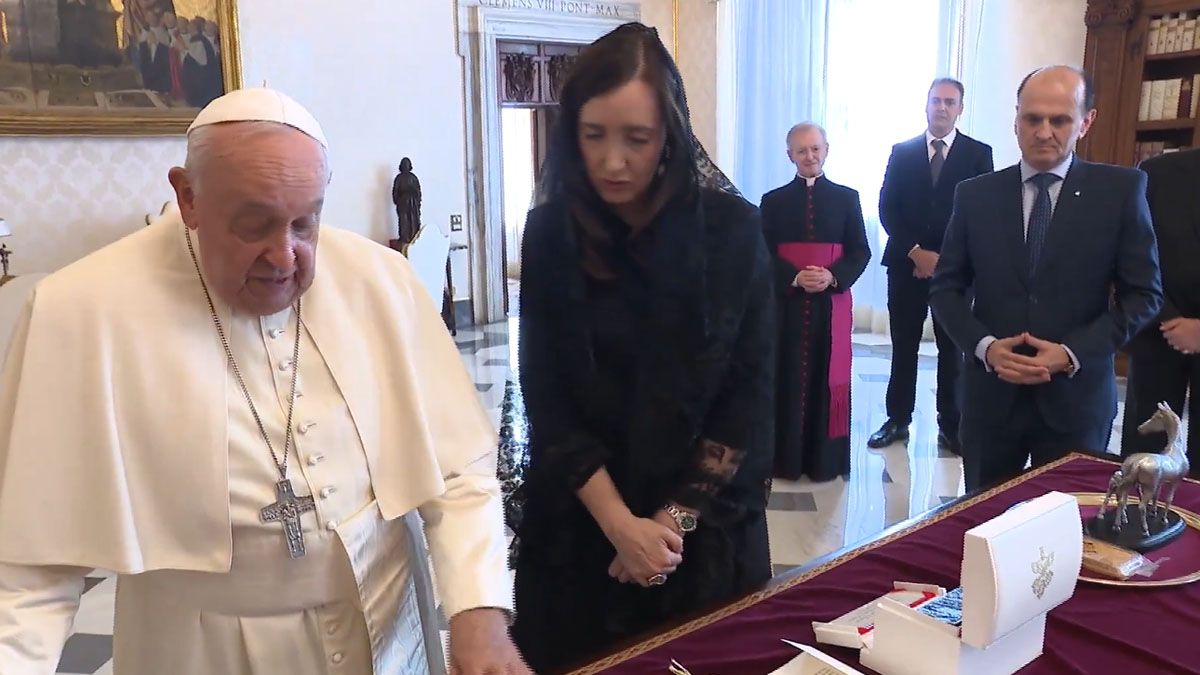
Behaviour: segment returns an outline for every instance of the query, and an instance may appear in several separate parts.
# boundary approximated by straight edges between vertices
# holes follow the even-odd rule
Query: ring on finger
[[[660,586],[666,583],[667,579],[667,574],[660,573],[652,576],[648,578],[646,582],[648,586]]]

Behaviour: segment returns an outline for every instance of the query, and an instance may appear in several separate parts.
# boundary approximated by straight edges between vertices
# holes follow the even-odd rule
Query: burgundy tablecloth
[[[694,675],[764,675],[796,656],[795,650],[780,642],[781,637],[816,645],[810,622],[830,620],[887,592],[894,580],[934,583],[949,588],[958,586],[964,531],[1002,513],[1013,504],[1055,490],[1066,492],[1102,492],[1116,465],[1082,456],[1074,456],[1041,472],[1035,472],[941,513],[903,533],[851,553],[787,584],[652,640],[628,652],[603,660],[581,672],[593,673],[636,674],[666,673],[671,659],[679,660]],[[1050,614],[1043,656],[1019,672],[1023,675],[1159,675],[1200,673],[1200,582],[1184,586],[1142,589],[1101,586],[1080,582],[1073,598]],[[1176,497],[1176,505],[1200,513],[1200,483],[1183,483]],[[866,672],[874,672],[857,665],[857,651],[824,645],[817,646],[831,655]],[[921,656],[914,646],[914,659]]]

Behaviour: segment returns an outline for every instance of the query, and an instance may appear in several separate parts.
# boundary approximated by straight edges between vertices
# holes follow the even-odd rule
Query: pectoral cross
[[[284,479],[276,483],[277,501],[261,510],[260,517],[263,523],[282,522],[289,554],[292,559],[303,557],[305,553],[304,541],[300,518],[303,513],[315,510],[315,503],[312,496],[298,497],[294,494],[294,490],[290,479]]]

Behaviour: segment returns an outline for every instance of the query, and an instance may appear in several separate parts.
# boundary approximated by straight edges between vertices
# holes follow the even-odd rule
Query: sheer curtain
[[[954,0],[829,0],[825,121],[831,148],[825,171],[832,180],[859,190],[873,256],[867,270],[854,287],[857,327],[887,333],[886,271],[878,264],[887,238],[877,215],[879,191],[892,145],[920,134],[926,127],[924,108],[929,84],[937,76],[952,75]]]
[[[874,258],[854,288],[857,327],[887,333],[886,276],[879,262],[886,238],[878,219],[878,194],[892,145],[920,134],[927,124],[924,115],[926,92],[933,78],[957,73],[962,0],[724,0],[729,18],[724,24],[734,60],[731,114],[722,123],[732,123],[733,152],[721,154],[734,162],[727,168],[745,195],[752,200],[791,179],[795,170],[786,159],[784,134],[796,122],[812,119],[827,128],[831,149],[826,171],[831,180],[859,190]]]
[[[734,161],[725,168],[746,197],[758,204],[763,194],[791,180],[796,171],[786,158],[785,134],[793,124],[807,119],[820,120],[824,114],[826,11],[830,0],[726,0],[730,17],[726,28],[732,32],[734,65],[733,124],[735,128],[732,152],[721,152]]]

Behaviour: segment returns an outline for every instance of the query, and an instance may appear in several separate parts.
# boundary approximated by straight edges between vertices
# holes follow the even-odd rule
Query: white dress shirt
[[[945,143],[944,159],[947,157],[954,142],[957,137],[957,128],[951,130],[948,134],[941,138]],[[931,131],[926,130],[925,134],[927,155],[930,161],[933,159],[935,152],[932,142],[938,138]]]

